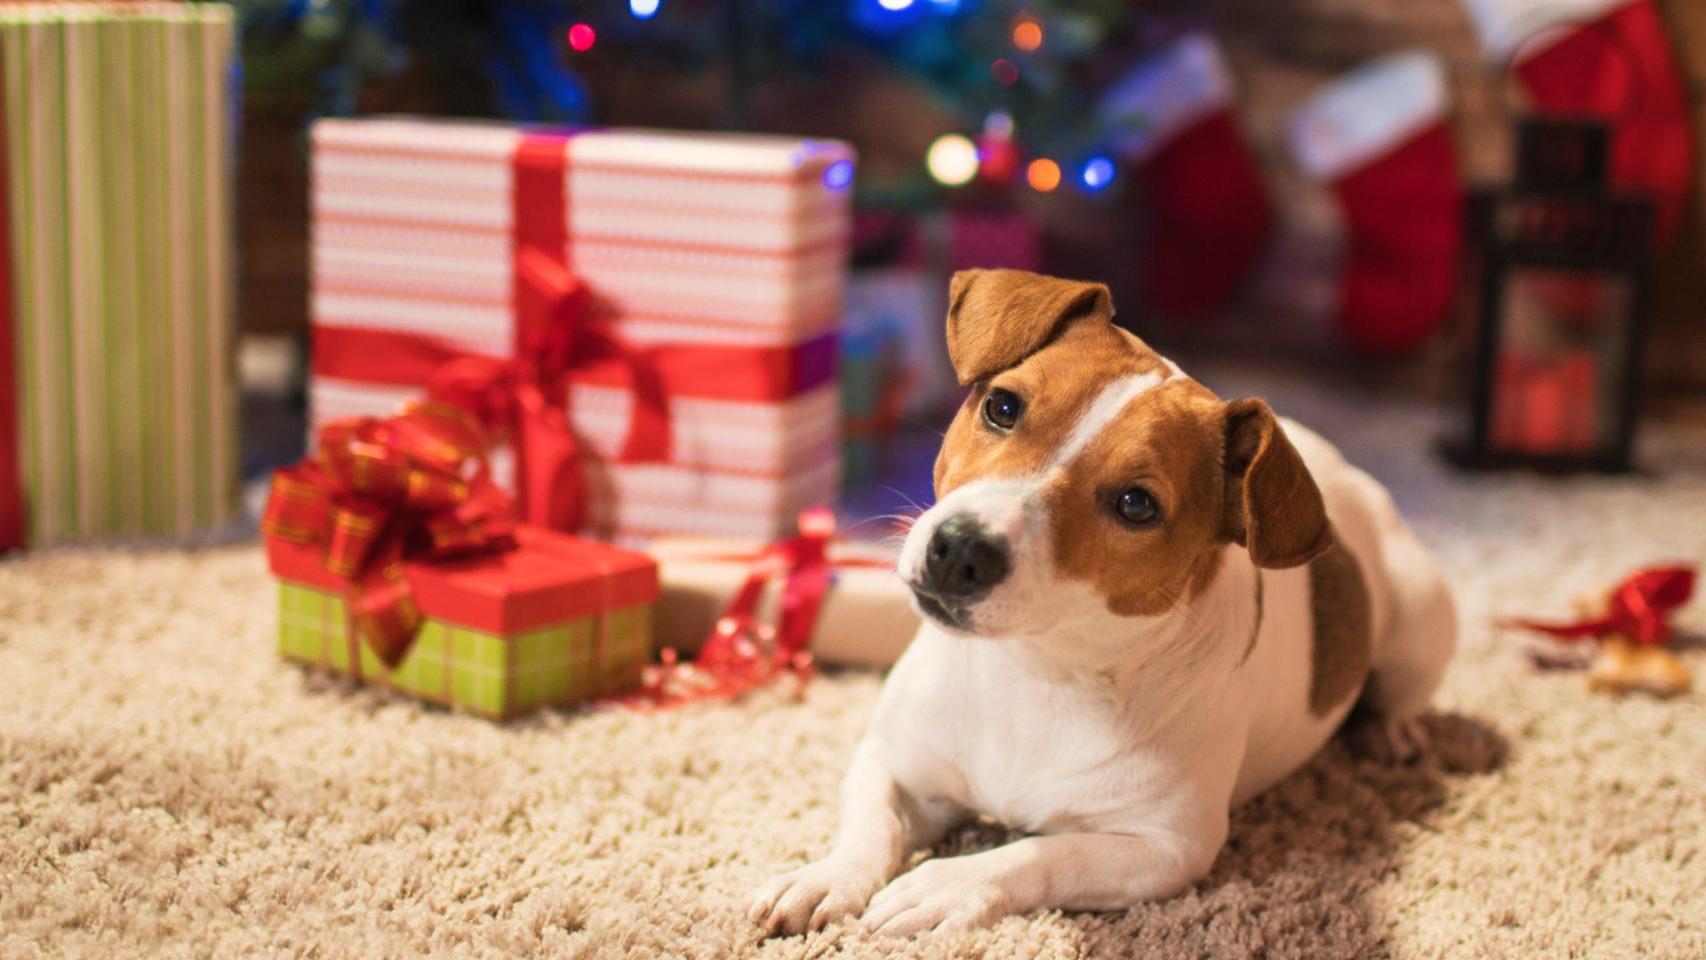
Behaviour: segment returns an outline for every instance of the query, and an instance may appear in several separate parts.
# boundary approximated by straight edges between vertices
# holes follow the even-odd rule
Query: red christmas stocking
[[[1614,185],[1648,193],[1657,205],[1656,231],[1660,245],[1668,245],[1680,227],[1691,184],[1694,152],[1685,90],[1663,22],[1651,0],[1464,0],[1488,54],[1511,62],[1538,110],[1603,117],[1612,124],[1611,175]]]
[[[1444,323],[1454,298],[1462,236],[1462,193],[1453,140],[1444,122],[1446,92],[1442,67],[1430,53],[1404,52],[1375,61],[1345,76],[1304,104],[1293,118],[1290,142],[1302,168],[1313,177],[1331,184],[1341,205],[1347,234],[1337,322],[1341,333],[1352,348],[1375,355],[1399,355],[1415,351]]]
[[[1150,218],[1143,275],[1148,303],[1164,314],[1178,318],[1198,317],[1216,311],[1232,297],[1261,252],[1270,233],[1272,208],[1254,157],[1232,112],[1232,80],[1216,45],[1205,35],[1193,34],[1180,39],[1113,87],[1099,105],[1104,121],[1115,129],[1133,130],[1116,144],[1122,155],[1137,171]]]

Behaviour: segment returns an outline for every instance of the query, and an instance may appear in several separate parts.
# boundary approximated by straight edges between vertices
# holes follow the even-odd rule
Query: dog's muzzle
[[[930,538],[918,580],[911,585],[922,611],[939,621],[960,629],[968,629],[967,608],[984,598],[1010,574],[1011,553],[1007,538],[992,533],[971,513],[952,515],[940,524]]]

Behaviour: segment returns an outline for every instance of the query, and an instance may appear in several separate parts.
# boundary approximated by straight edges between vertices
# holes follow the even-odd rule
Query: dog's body
[[[1222,402],[1134,338],[1111,326],[1105,289],[1002,270],[956,276],[948,342],[962,379],[977,386],[944,442],[936,477],[939,502],[915,523],[899,563],[928,620],[892,672],[844,785],[841,826],[830,857],[776,880],[754,898],[750,914],[773,930],[798,931],[862,912],[868,926],[890,933],[979,925],[1032,909],[1116,909],[1176,892],[1207,872],[1226,837],[1229,810],[1308,762],[1361,700],[1393,754],[1404,757],[1420,747],[1419,715],[1437,685],[1454,643],[1455,614],[1442,577],[1380,486],[1319,437],[1293,423],[1279,423],[1259,401]],[[979,854],[928,861],[890,884],[908,854],[970,815],[982,815],[1037,836]]]

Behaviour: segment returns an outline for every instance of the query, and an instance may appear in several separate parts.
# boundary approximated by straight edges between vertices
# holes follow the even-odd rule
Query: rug
[[[0,956],[601,957],[1706,957],[1706,695],[1668,702],[1587,694],[1580,673],[1537,671],[1522,654],[1523,641],[1489,626],[1498,613],[1567,614],[1571,597],[1657,559],[1706,560],[1706,464],[1697,435],[1647,449],[1658,475],[1619,479],[1459,478],[1439,468],[1426,448],[1439,423],[1422,410],[1301,390],[1283,408],[1315,423],[1388,482],[1451,573],[1460,600],[1465,636],[1430,725],[1436,746],[1418,765],[1393,767],[1356,759],[1340,745],[1234,815],[1230,841],[1208,878],[1180,897],[1116,914],[1032,914],[968,936],[882,942],[846,924],[809,937],[764,940],[736,906],[762,880],[827,851],[837,783],[879,689],[879,676],[859,671],[822,675],[798,701],[778,695],[658,716],[557,711],[501,727],[289,667],[274,654],[272,585],[252,544],[195,549],[93,548],[40,551],[0,564]],[[988,824],[954,834],[940,852],[975,850],[1008,838]],[[1706,624],[1705,604],[1682,621],[1696,633]],[[1706,655],[1689,653],[1694,672],[1706,675]]]

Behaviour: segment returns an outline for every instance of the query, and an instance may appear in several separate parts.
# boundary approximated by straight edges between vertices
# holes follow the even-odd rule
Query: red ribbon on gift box
[[[1669,642],[1672,632],[1669,615],[1687,603],[1693,594],[1696,577],[1695,568],[1688,566],[1666,566],[1643,569],[1626,578],[1612,590],[1604,615],[1567,623],[1561,623],[1523,619],[1505,619],[1501,625],[1537,631],[1567,641],[1614,636],[1622,636],[1639,645],[1662,646]]]
[[[675,650],[662,650],[661,663],[644,671],[640,691],[618,699],[620,703],[642,709],[662,709],[710,699],[732,699],[784,676],[803,683],[812,673],[812,659],[808,646],[836,567],[887,567],[887,562],[868,558],[831,559],[827,553],[836,529],[834,514],[826,508],[811,508],[798,515],[799,534],[753,554],[733,554],[706,559],[751,563],[751,572],[724,610],[692,662],[680,662]],[[778,623],[773,627],[758,620],[758,609],[767,586],[781,577]]]
[[[443,403],[416,403],[390,418],[349,418],[331,422],[320,430],[316,457],[276,472],[261,526],[265,538],[321,547],[324,567],[346,583],[347,605],[354,630],[389,667],[403,660],[423,620],[403,572],[404,560],[444,558],[513,549],[513,509],[509,498],[491,481],[483,433],[468,412]]]

